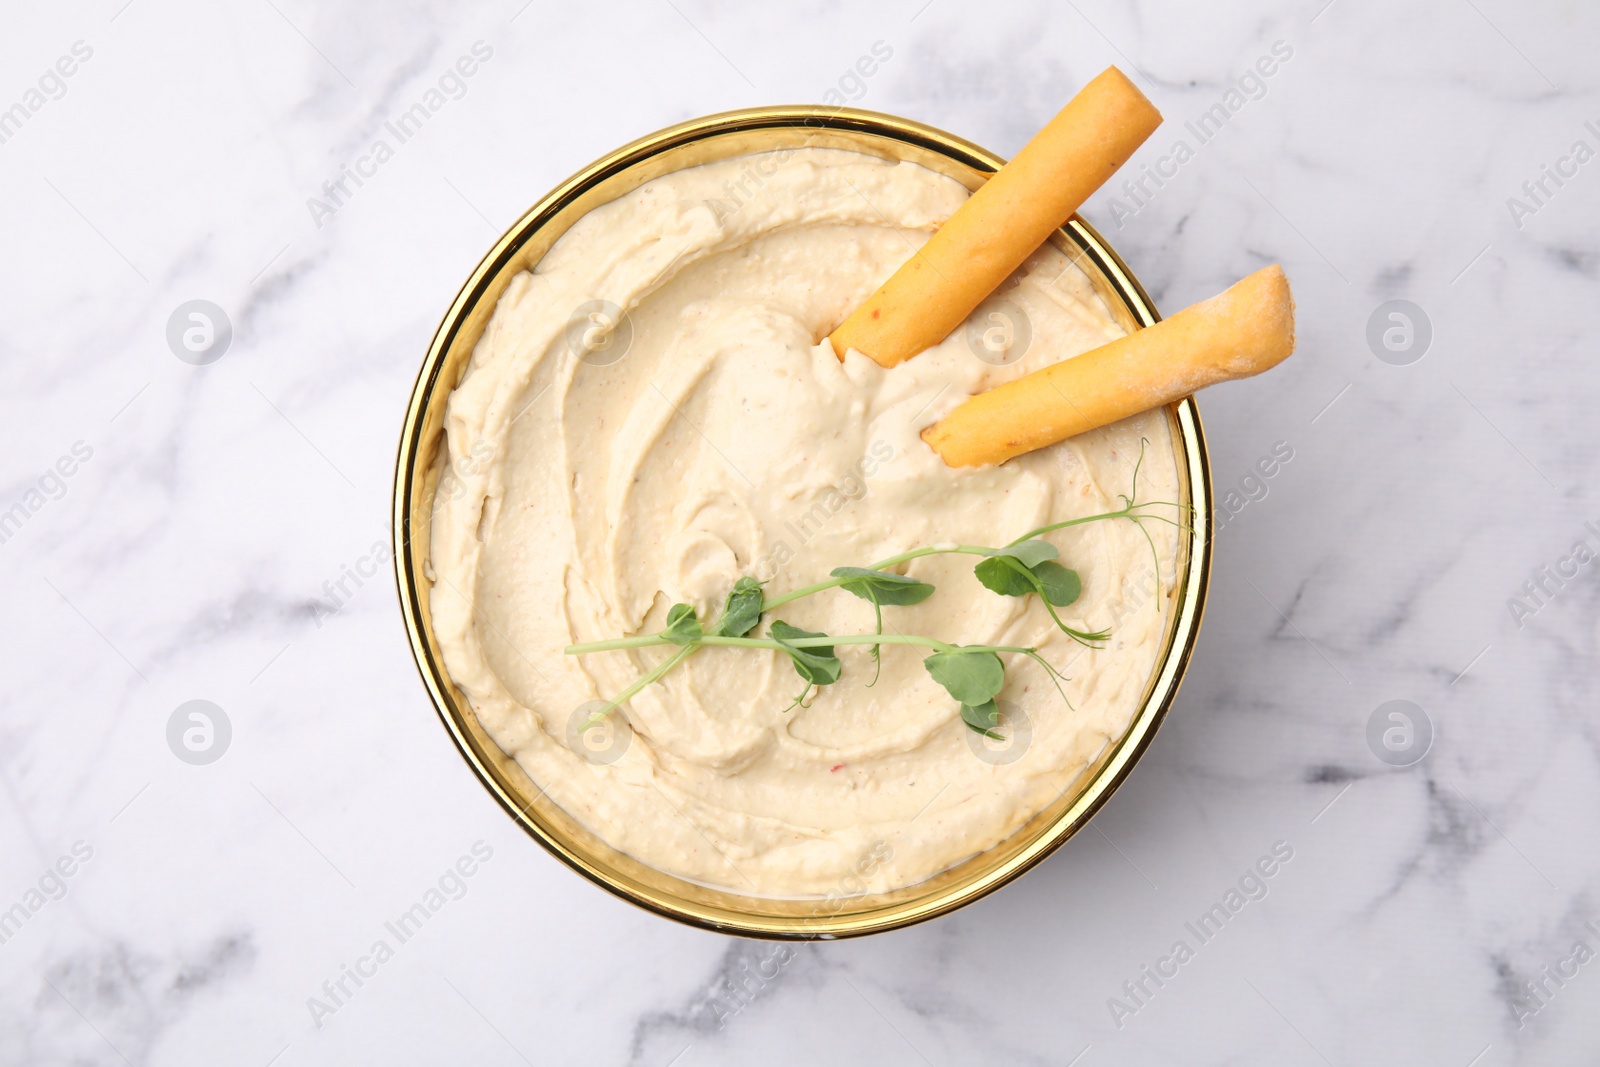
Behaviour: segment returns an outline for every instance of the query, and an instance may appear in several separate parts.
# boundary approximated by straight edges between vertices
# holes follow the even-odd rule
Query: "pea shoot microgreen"
[[[883,645],[919,646],[933,650],[923,661],[928,674],[959,704],[961,719],[971,731],[1003,741],[996,698],[1006,684],[1006,665],[1001,654],[1027,657],[1043,668],[1064,700],[1063,677],[1034,647],[950,644],[931,637],[884,633],[883,607],[917,605],[936,593],[934,584],[890,569],[937,553],[981,556],[973,571],[982,586],[1007,598],[1037,595],[1057,628],[1079,643],[1095,649],[1109,638],[1110,630],[1084,631],[1068,626],[1055,610],[1076,603],[1083,591],[1079,574],[1059,561],[1060,551],[1042,535],[1084,524],[1121,518],[1133,522],[1146,539],[1159,572],[1159,554],[1142,520],[1153,519],[1187,530],[1186,523],[1143,510],[1163,505],[1185,510],[1187,505],[1167,501],[1137,502],[1137,480],[1144,453],[1142,442],[1130,489],[1120,509],[1044,525],[1000,547],[942,543],[916,548],[865,567],[843,566],[831,570],[829,579],[768,598],[760,581],[748,576],[739,578],[730,590],[716,621],[704,625],[691,604],[677,602],[668,609],[665,627],[657,633],[567,646],[567,655],[666,645],[677,646],[676,651],[591,715],[582,728],[587,729],[705,646],[763,648],[785,655],[805,686],[789,707],[804,706],[814,691],[839,681],[844,669],[836,647],[868,644],[875,667],[872,685],[878,680]],[[836,635],[807,631],[774,617],[764,637],[749,636],[776,607],[832,589],[840,589],[872,604],[877,625],[873,633]]]

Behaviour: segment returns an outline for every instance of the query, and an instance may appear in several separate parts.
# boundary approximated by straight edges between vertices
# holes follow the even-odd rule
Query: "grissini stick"
[[[1092,80],[1029,142],[959,208],[926,244],[829,336],[839,359],[852,347],[885,367],[892,367],[943,340],[1124,163],[1160,124],[1162,115],[1121,72],[1112,66]]]
[[[923,439],[953,468],[998,463],[1177,400],[1213,383],[1256,375],[1280,363],[1295,349],[1294,303],[1283,269],[1275,264],[1245,278],[1221,294],[1190,307],[1161,322],[1080,355],[1046,367],[968,399],[946,417],[922,431]]]

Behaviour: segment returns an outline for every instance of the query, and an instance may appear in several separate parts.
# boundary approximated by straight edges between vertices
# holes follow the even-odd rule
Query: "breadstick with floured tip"
[[[829,336],[839,360],[853,347],[884,367],[892,367],[942,341],[1125,162],[1162,121],[1159,111],[1119,70],[1112,66],[1089,82],[1016,156],[977,190],[923,246]]]
[[[1250,275],[1221,294],[1190,307],[1157,324],[972,397],[922,432],[923,439],[953,468],[998,463],[1177,400],[1213,383],[1256,375],[1278,364],[1295,350],[1294,305],[1288,282],[1280,266],[1274,265]]]

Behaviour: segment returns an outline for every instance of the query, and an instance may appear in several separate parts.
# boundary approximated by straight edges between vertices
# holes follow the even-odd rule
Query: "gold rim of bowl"
[[[506,285],[518,272],[532,267],[581,215],[671,171],[743,155],[805,147],[841,148],[921,165],[976,189],[1005,160],[949,133],[898,117],[866,111],[808,106],[745,108],[685,122],[634,141],[587,166],[540,199],[495,242],[457,294],[432,340],[408,404],[398,455],[393,496],[394,558],[403,616],[415,661],[441,719],[477,777],[518,824],[560,860],[602,887],[650,911],[695,926],[747,937],[805,940],[856,936],[899,928],[950,912],[1008,883],[1038,863],[1085,825],[1128,775],[1170,708],[1198,636],[1210,571],[1212,522],[1209,464],[1201,423],[1192,397],[1167,407],[1184,502],[1193,507],[1191,529],[1181,532],[1174,602],[1160,655],[1129,728],[1094,761],[1063,796],[998,845],[913,886],[886,893],[860,893],[860,882],[847,876],[834,894],[798,899],[759,897],[690,882],[650,867],[612,848],[562,810],[488,736],[444,668],[430,622],[430,510],[442,463],[442,422],[447,399]],[[1050,239],[1084,270],[1117,319],[1129,330],[1151,325],[1160,317],[1138,280],[1092,226],[1075,216]]]

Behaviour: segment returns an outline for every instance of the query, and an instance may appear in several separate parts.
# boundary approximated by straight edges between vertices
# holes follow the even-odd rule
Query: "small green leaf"
[[[738,637],[748,634],[760,621],[763,598],[761,583],[749,576],[739,578],[728,596],[722,613],[712,631],[714,635]]]
[[[691,605],[679,602],[670,608],[667,617],[667,624],[661,635],[667,640],[681,646],[692,644],[702,638],[702,628]]]
[[[1029,573],[1024,565],[1013,557],[1005,556],[995,556],[983,560],[976,565],[974,573],[984,586],[1001,595],[1014,597],[1025,596],[1036,591],[1034,583],[1029,580]]]
[[[839,567],[830,572],[832,577],[845,579],[840,588],[858,597],[879,605],[905,606],[915,604],[927,599],[936,590],[933,585],[909,576],[856,567]]]
[[[975,574],[983,585],[995,592],[1007,596],[1024,596],[1037,591],[1053,606],[1065,606],[1074,602],[1081,594],[1081,580],[1076,572],[1049,558],[1027,566],[1020,558],[1008,555],[996,555],[982,561],[975,567]]]
[[[770,626],[770,635],[789,656],[798,674],[809,684],[820,686],[831,684],[840,678],[842,665],[832,646],[815,646],[803,648],[794,646],[790,642],[803,638],[826,637],[823,633],[807,631],[775,619]]]
[[[830,572],[832,577],[844,579],[840,588],[873,604],[875,610],[877,633],[882,634],[882,605],[902,606],[916,604],[928,598],[936,590],[933,585],[911,577],[888,572],[856,567],[839,567]],[[874,679],[867,686],[875,685],[881,671],[881,645],[872,645],[870,653],[875,665]]]
[[[962,705],[979,706],[993,699],[1004,686],[1005,678],[1004,666],[998,655],[991,651],[969,651],[958,648],[953,651],[935,653],[924,660],[926,671]]]
[[[1076,601],[1081,594],[1082,588],[1081,580],[1076,571],[1067,568],[1056,562],[1047,560],[1032,567],[1031,571],[1039,583],[1042,594],[1049,603],[1058,607],[1069,605]]]
[[[996,593],[1007,596],[1023,596],[1040,591],[1034,576],[1034,569],[1058,557],[1058,550],[1051,544],[1040,539],[1030,539],[1005,548],[990,550],[988,557],[976,566],[975,573],[981,583]]]
[[[961,719],[972,730],[995,741],[1005,741],[1005,736],[997,732],[1000,720],[999,710],[993,699],[978,705],[961,704]]]
[[[988,553],[994,557],[1008,557],[1018,559],[1024,567],[1031,568],[1041,562],[1058,558],[1059,553],[1055,546],[1041,539],[1031,539]]]

